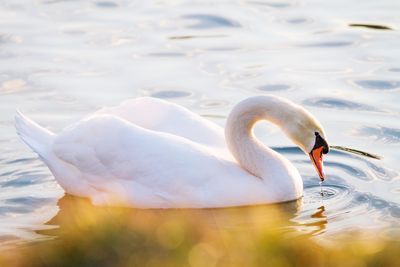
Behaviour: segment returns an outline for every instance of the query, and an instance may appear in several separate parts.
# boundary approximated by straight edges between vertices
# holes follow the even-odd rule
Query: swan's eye
[[[323,147],[322,153],[325,154],[327,154],[329,151],[329,145],[327,143],[321,136],[318,132],[315,132],[315,144],[313,148],[313,150],[320,147]]]

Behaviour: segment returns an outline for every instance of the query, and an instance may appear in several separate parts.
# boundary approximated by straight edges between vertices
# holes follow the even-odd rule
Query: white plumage
[[[284,99],[271,96],[259,96],[244,100],[235,107],[228,119],[225,131],[220,127],[183,107],[163,100],[147,97],[130,100],[116,107],[103,109],[67,128],[57,135],[51,133],[20,113],[16,114],[16,128],[23,141],[39,154],[52,172],[58,182],[67,193],[90,198],[95,205],[117,205],[146,208],[197,208],[235,206],[279,202],[293,200],[301,197],[303,188],[301,178],[298,172],[290,162],[279,154],[258,142],[253,135],[252,128],[258,120],[267,119],[275,123],[306,152],[311,149],[313,133],[317,130],[324,133],[318,122],[302,108]]]

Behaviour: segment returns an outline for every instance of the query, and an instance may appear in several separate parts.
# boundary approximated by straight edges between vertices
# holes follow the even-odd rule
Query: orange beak
[[[323,180],[324,182],[325,176],[323,169],[323,148],[322,146],[312,150],[311,153],[309,153],[310,158],[322,182]]]

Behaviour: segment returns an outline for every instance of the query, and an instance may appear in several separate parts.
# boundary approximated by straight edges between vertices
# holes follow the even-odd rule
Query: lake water
[[[166,99],[182,105],[222,125],[234,104],[250,95],[273,94],[289,98],[310,110],[324,125],[331,145],[341,145],[380,155],[382,161],[333,150],[325,158],[327,179],[324,185],[325,195],[321,198],[317,175],[309,159],[274,127],[267,124],[257,126],[256,133],[258,137],[293,161],[303,177],[305,186],[304,197],[290,215],[291,229],[327,240],[357,230],[392,238],[400,235],[400,106],[400,35],[400,2],[395,0],[277,1],[183,1],[178,0],[138,1],[105,1],[40,0],[36,1],[4,0],[0,3],[0,215],[0,248],[35,240],[48,239],[40,230],[58,227],[49,221],[59,212],[58,200],[64,195],[45,165],[17,138],[13,124],[15,110],[20,109],[35,120],[56,132],[100,107],[114,105],[128,98],[147,95]],[[220,227],[234,223],[247,208],[242,208]],[[214,216],[224,214],[220,209]]]

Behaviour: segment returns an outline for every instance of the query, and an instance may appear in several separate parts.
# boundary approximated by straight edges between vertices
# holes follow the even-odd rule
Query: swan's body
[[[21,114],[16,116],[16,127],[20,136],[46,163],[59,183],[67,193],[90,198],[95,205],[119,205],[149,208],[189,207],[194,208],[234,206],[280,202],[297,199],[302,196],[303,188],[301,177],[295,167],[284,157],[263,145],[253,136],[252,129],[257,120],[267,119],[280,126],[284,132],[305,151],[311,151],[314,141],[308,136],[316,131],[324,135],[323,130],[313,117],[301,107],[281,98],[270,96],[261,96],[247,99],[238,104],[230,114],[225,130],[226,143],[222,128],[180,106],[153,98],[140,98],[126,102],[117,107],[101,110],[56,135],[44,129]]]

